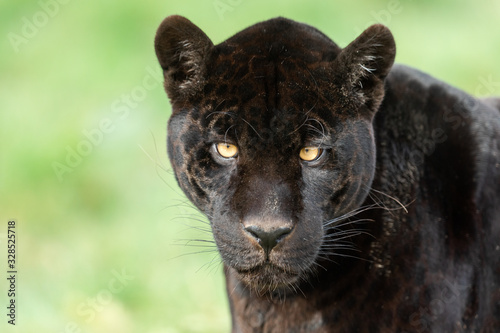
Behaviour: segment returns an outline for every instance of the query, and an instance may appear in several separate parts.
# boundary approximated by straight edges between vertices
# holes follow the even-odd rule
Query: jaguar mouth
[[[300,274],[293,272],[287,271],[282,268],[267,262],[263,264],[246,270],[236,270],[237,273],[240,280],[250,288],[260,294],[265,294],[285,290],[294,289],[294,285],[300,280]]]

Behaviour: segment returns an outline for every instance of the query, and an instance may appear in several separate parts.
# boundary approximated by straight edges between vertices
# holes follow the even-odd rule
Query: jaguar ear
[[[206,64],[205,66],[206,59],[213,45],[208,36],[200,29],[187,19],[181,16],[173,15],[164,19],[157,31],[155,39],[155,49],[157,57],[164,73],[164,86],[169,98],[173,101],[193,95],[201,89],[204,79]]]
[[[356,103],[361,103],[367,105],[369,109],[376,111],[382,101],[384,93],[383,86],[383,82],[393,65],[396,51],[395,42],[391,32],[388,28],[380,24],[375,24],[366,29],[363,33],[347,46],[341,52],[335,60],[335,73],[343,95],[348,98],[356,97]]]

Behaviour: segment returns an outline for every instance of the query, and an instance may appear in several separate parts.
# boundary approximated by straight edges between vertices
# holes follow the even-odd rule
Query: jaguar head
[[[169,16],[160,24],[155,41],[156,54],[164,72],[165,88],[172,105],[172,113],[168,126],[168,152],[177,181],[188,198],[208,217],[219,252],[226,266],[244,284],[260,294],[293,289],[313,272],[319,260],[335,254],[356,234],[340,221],[361,206],[366,198],[375,172],[375,147],[372,121],[384,97],[384,80],[394,62],[395,46],[390,30],[381,25],[371,26],[343,50],[315,28],[281,18],[257,24],[216,45],[194,24],[181,16]]]

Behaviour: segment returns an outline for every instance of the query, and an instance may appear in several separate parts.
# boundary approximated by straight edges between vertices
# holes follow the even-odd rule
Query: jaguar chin
[[[268,263],[263,264],[246,271],[237,271],[238,279],[242,281],[246,285],[259,294],[263,295],[268,293],[272,293],[282,291],[291,291],[300,279],[300,273],[293,272],[289,272],[281,268]]]

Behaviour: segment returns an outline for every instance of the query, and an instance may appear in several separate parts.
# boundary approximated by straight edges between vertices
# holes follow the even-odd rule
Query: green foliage
[[[221,264],[214,247],[194,247],[190,239],[211,239],[205,219],[194,211],[175,184],[165,151],[165,130],[170,108],[160,83],[161,79],[153,48],[153,40],[157,25],[169,14],[182,14],[198,25],[217,43],[249,25],[276,16],[284,16],[316,26],[343,47],[371,23],[380,22],[389,26],[395,35],[398,51],[396,61],[412,65],[472,93],[500,95],[500,77],[498,31],[500,7],[497,1],[417,1],[407,0],[349,1],[292,1],[234,0],[121,2],[116,0],[101,2],[42,0],[38,2],[5,2],[0,5],[0,26],[3,38],[0,42],[0,131],[2,147],[0,153],[0,243],[4,244],[7,220],[17,219],[19,227],[19,314],[17,327],[13,328],[3,318],[0,326],[11,332],[164,332],[228,332],[230,324]],[[123,269],[130,278],[120,286],[116,277]],[[8,286],[2,278],[0,289],[2,296]],[[485,90],[484,80],[493,83]]]

